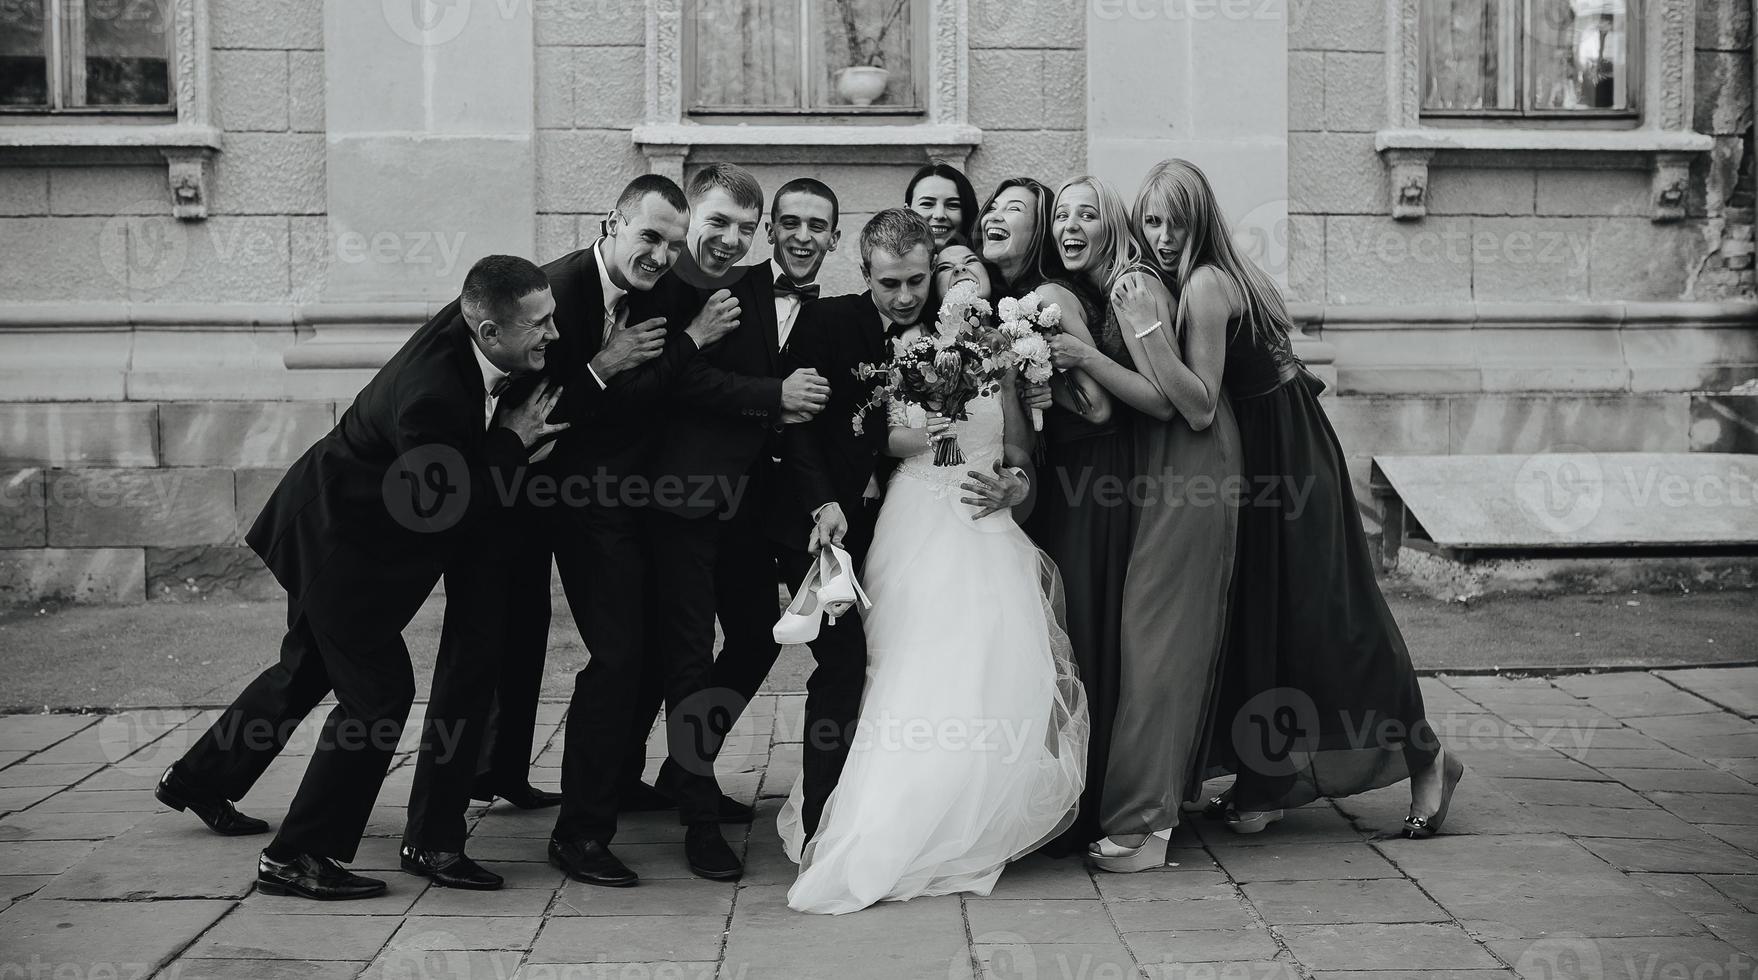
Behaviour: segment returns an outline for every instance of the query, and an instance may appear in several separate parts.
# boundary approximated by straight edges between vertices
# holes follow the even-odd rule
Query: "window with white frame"
[[[922,0],[685,0],[683,68],[686,113],[698,117],[721,115],[790,117],[834,115],[851,117],[922,114],[927,106],[927,13]]]
[[[1637,0],[1422,0],[1420,7],[1421,63],[1421,115],[1426,118],[1450,117],[1536,119],[1627,118],[1637,115],[1636,52]]]
[[[55,115],[176,113],[173,14],[169,0],[0,0],[0,110],[10,114]]]

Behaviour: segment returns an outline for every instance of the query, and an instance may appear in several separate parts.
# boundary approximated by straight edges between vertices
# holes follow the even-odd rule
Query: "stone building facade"
[[[195,596],[220,586],[273,594],[239,539],[284,466],[329,428],[365,379],[411,328],[450,297],[476,256],[507,251],[545,260],[591,243],[618,187],[649,169],[679,176],[704,159],[745,162],[769,190],[796,174],[825,178],[843,198],[845,240],[824,274],[832,291],[857,284],[855,232],[870,213],[901,202],[905,177],[927,158],[963,164],[981,194],[1014,173],[1051,182],[1095,172],[1131,195],[1148,164],[1167,155],[1191,158],[1209,170],[1247,248],[1286,286],[1305,331],[1299,349],[1335,386],[1327,403],[1360,480],[1372,454],[1592,450],[1755,451],[1752,399],[1727,390],[1758,375],[1758,305],[1753,298],[1752,0],[1593,0],[1618,14],[1629,49],[1615,71],[1631,112],[1588,120],[1517,117],[1432,118],[1426,104],[1423,18],[1457,0],[906,0],[917,112],[708,116],[696,111],[695,46],[749,43],[701,0],[308,0],[143,0],[114,8],[156,11],[169,48],[167,108],[133,116],[0,108],[0,599],[120,601]]]

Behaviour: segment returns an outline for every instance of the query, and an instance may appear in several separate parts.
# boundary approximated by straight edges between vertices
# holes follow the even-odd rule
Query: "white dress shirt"
[[[609,276],[602,252],[601,239],[593,245],[594,258],[600,281],[604,306],[604,313],[601,337],[601,349],[609,340],[614,331],[626,326],[628,313],[627,291],[617,286]],[[605,383],[588,362],[588,370],[601,389],[606,387]]]
[[[485,429],[491,424],[499,401],[499,395],[495,393],[497,387],[510,373],[498,368],[486,357],[473,334],[471,341],[471,347],[481,371],[485,389],[484,412],[484,423]]]

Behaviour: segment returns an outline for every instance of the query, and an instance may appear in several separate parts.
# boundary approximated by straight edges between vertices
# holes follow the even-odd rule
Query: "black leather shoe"
[[[482,867],[462,853],[421,849],[405,844],[400,848],[400,866],[406,872],[431,879],[438,886],[475,890],[500,890],[505,882],[501,876]]]
[[[686,829],[685,850],[688,865],[696,875],[713,880],[735,880],[741,877],[743,872],[742,863],[726,842],[715,823],[690,824]]]
[[[285,862],[274,861],[265,851],[259,858],[257,885],[259,891],[273,895],[291,895],[317,900],[343,900],[369,898],[384,893],[386,889],[385,881],[353,874],[327,858],[305,853]]]
[[[241,836],[265,833],[270,829],[267,822],[241,813],[227,800],[216,795],[201,793],[192,788],[177,774],[174,766],[167,768],[156,787],[155,796],[160,802],[178,811],[190,810],[216,833],[228,836]]]
[[[550,863],[563,871],[572,879],[584,883],[609,887],[628,887],[637,884],[638,876],[613,855],[606,844],[593,840],[563,842],[552,838],[549,843],[548,852]]]
[[[496,798],[503,799],[517,808],[525,810],[540,809],[559,805],[563,800],[562,794],[539,789],[527,783],[490,790],[481,786],[472,791],[472,799],[491,801]]]

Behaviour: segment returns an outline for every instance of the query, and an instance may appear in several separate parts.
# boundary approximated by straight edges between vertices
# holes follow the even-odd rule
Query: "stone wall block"
[[[50,473],[46,487],[49,544],[55,547],[86,548],[228,544],[235,540],[237,524],[233,472],[228,469],[188,468],[157,468],[149,469],[79,469]]]
[[[69,549],[40,549],[0,550],[0,605],[13,605],[50,600],[62,600],[91,603],[117,603],[138,602],[145,598],[144,556],[141,548]]]
[[[291,463],[330,431],[334,424],[333,403],[326,402],[229,402],[167,403],[160,407],[161,455],[164,466],[258,467]]]
[[[1387,168],[1374,147],[1372,134],[1290,132],[1289,137],[1289,213],[1382,215],[1386,214],[1389,189]]]
[[[245,133],[227,133],[226,150],[215,162],[211,207],[218,214],[301,215],[323,214],[327,207],[325,179],[325,136],[315,133]]]
[[[536,200],[538,211],[572,213],[601,212],[612,206],[623,187],[635,177],[648,172],[647,159],[630,143],[628,132],[611,130],[570,131],[544,130],[536,134]]]
[[[211,62],[215,123],[229,134],[244,131],[286,131],[289,127],[289,77],[287,52],[275,50],[219,50],[214,52]]]
[[[1337,132],[1372,132],[1387,125],[1386,67],[1384,54],[1375,53],[1331,52],[1326,54],[1323,85],[1325,129]]]
[[[1688,450],[1689,396],[1681,394],[1630,395],[1623,394],[1606,396],[1564,395],[1455,397],[1451,410],[1451,453],[1529,453],[1559,451],[1635,451],[1680,452]]]
[[[288,121],[290,129],[300,132],[325,132],[324,52],[320,51],[293,51],[288,53]]]
[[[213,46],[219,48],[319,50],[323,49],[323,4],[312,2],[289,3],[284,0],[226,0],[209,5],[210,28]]]
[[[69,467],[155,466],[158,462],[158,405],[133,402],[81,403],[0,403],[0,464]]]
[[[1430,215],[1531,215],[1534,211],[1535,188],[1533,171],[1508,169],[1431,168],[1429,181],[1427,210]]]
[[[220,596],[234,599],[264,601],[280,598],[285,592],[258,556],[247,547],[219,545],[145,549],[146,598],[155,601],[188,601]]]
[[[1472,250],[1471,219],[1432,217],[1420,223],[1395,222],[1388,217],[1333,216],[1326,219],[1325,266],[1327,301],[1334,303],[1445,302],[1470,300],[1472,285]]]
[[[1090,4],[1084,0],[970,0],[968,16],[970,46],[974,49],[989,48],[1082,48],[1086,39],[1086,18]],[[1123,0],[1090,0],[1095,14],[1101,17],[1133,17]],[[1156,16],[1162,8],[1153,4],[1139,4],[1137,9]]]
[[[1322,131],[1325,127],[1325,53],[1317,51],[1289,51],[1288,56],[1288,121],[1290,131]]]
[[[47,545],[44,493],[45,476],[42,468],[0,469],[0,548],[39,548]]]
[[[645,85],[645,51],[639,47],[581,47],[572,50],[570,79],[572,125],[581,128],[625,128],[641,123],[644,111]]]

